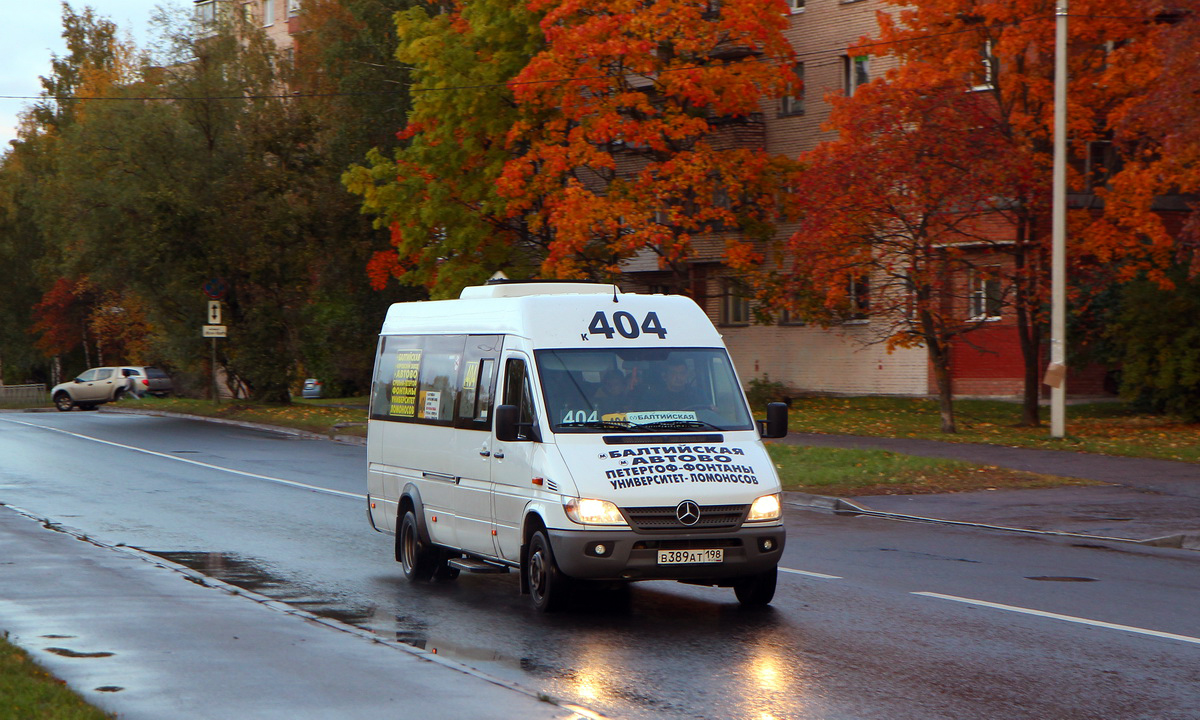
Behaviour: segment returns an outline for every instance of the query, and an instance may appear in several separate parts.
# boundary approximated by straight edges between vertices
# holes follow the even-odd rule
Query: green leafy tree
[[[396,58],[410,68],[412,108],[400,137],[406,143],[391,156],[377,149],[368,156],[368,166],[356,166],[345,174],[346,187],[363,198],[363,210],[377,216],[377,224],[390,230],[391,249],[376,254],[368,269],[374,288],[384,288],[392,277],[408,284],[427,287],[435,298],[450,295],[465,285],[481,282],[499,269],[517,277],[533,274],[547,251],[549,237],[508,212],[507,202],[496,190],[505,162],[513,155],[506,137],[520,115],[511,91],[506,86],[544,45],[536,14],[507,0],[473,0],[441,4],[432,10],[416,6],[395,16],[399,42]]]

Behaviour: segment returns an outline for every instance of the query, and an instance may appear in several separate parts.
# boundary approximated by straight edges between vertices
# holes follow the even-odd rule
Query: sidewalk
[[[172,563],[129,548],[105,546],[65,531],[55,532],[16,508],[0,505],[0,632],[94,705],[125,720],[253,718],[257,720],[324,720],[346,716],[457,719],[567,719],[600,716],[541,699],[534,693],[418,650],[229,586]]]
[[[1105,482],[1108,486],[990,491],[927,495],[871,496],[848,499],[856,506],[874,512],[1011,528],[1129,540],[1172,547],[1200,548],[1200,465],[1162,460],[1119,457],[1083,453],[913,439],[803,433],[792,433],[778,442],[797,445],[884,450],[911,455],[955,459],[1025,471]]]

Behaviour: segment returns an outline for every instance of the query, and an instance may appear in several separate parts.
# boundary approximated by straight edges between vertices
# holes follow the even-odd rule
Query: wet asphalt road
[[[365,450],[360,447],[193,421],[132,415],[75,412],[0,414],[0,500],[108,542],[137,546],[253,590],[427,649],[554,696],[582,703],[615,718],[855,719],[1006,718],[1200,718],[1200,553],[1040,538],[788,509],[789,540],[776,601],[767,612],[741,612],[729,590],[662,583],[639,584],[627,595],[586,597],[569,613],[542,617],[517,593],[517,576],[463,576],[455,582],[410,586],[392,558],[392,538],[370,531],[363,505]]]

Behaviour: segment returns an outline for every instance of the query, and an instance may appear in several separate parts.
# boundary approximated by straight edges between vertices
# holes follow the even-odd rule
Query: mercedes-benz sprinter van
[[[620,582],[661,579],[730,587],[744,606],[766,605],[772,599],[784,540],[779,481],[760,438],[786,434],[786,407],[772,404],[765,423],[755,424],[725,346],[706,314],[684,296],[621,293],[614,285],[559,282],[507,282],[466,288],[459,299],[395,304],[389,309],[379,338],[368,428],[368,513],[375,530],[396,535],[396,557],[410,581],[456,577],[460,571],[521,572],[521,588],[541,611],[560,607],[574,585],[588,581]]]

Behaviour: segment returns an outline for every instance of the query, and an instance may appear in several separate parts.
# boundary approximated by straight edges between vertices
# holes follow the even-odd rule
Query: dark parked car
[[[171,379],[167,373],[157,367],[147,366],[123,366],[122,371],[134,370],[134,381],[140,384],[139,394],[147,393],[157,397],[167,397],[173,390],[173,385]]]

